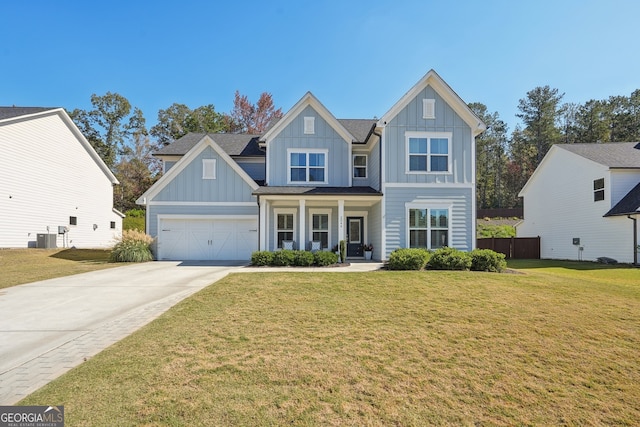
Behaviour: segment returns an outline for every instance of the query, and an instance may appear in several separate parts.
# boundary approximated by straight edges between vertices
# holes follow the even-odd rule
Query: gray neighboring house
[[[338,119],[309,91],[279,120],[262,135],[188,134],[155,153],[163,161],[164,175],[136,201],[147,208],[147,232],[156,238],[155,256],[161,260],[249,260],[252,251],[288,248],[310,250],[330,250],[342,240],[346,241],[348,258],[356,259],[364,256],[364,245],[373,245],[373,259],[385,260],[395,248],[408,247],[436,248],[448,245],[467,251],[475,248],[475,137],[485,130],[485,125],[435,71],[430,70],[379,119]]]

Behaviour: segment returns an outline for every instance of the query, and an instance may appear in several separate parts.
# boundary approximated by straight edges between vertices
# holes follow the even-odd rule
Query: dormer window
[[[304,134],[314,134],[315,132],[315,117],[304,117]]]
[[[423,118],[426,119],[434,119],[435,117],[435,99],[423,99]]]

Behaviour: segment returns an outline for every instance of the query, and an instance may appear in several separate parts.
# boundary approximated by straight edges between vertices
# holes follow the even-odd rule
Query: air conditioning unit
[[[37,234],[37,248],[41,248],[48,249],[57,248],[57,234]]]

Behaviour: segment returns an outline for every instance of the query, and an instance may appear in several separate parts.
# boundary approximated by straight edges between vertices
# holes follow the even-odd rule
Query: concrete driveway
[[[37,389],[148,323],[178,302],[244,265],[231,262],[208,263],[150,262],[37,282],[0,290],[0,405],[11,405]]]

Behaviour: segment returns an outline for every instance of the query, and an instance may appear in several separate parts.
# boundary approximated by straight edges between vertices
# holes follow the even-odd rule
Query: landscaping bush
[[[472,261],[469,253],[463,252],[454,248],[447,247],[441,248],[434,251],[428,263],[427,268],[438,270],[469,270],[471,266]]]
[[[294,261],[294,251],[290,250],[282,249],[284,250],[277,251],[273,253],[273,258],[272,265],[277,266],[289,266],[293,265]]]
[[[338,255],[332,252],[324,251],[319,251],[314,254],[314,261],[317,266],[326,266],[336,264],[338,260]]]
[[[475,249],[470,253],[471,261],[471,270],[476,271],[501,272],[505,270],[507,265],[504,254],[495,252],[495,251],[488,249]]]
[[[393,251],[390,255],[387,267],[392,270],[420,270],[424,268],[429,260],[431,255],[429,251],[425,249],[415,248],[401,248]]]
[[[111,251],[110,260],[114,262],[142,262],[154,260],[150,248],[150,246],[153,241],[152,237],[138,230],[123,230],[122,236]]]
[[[267,266],[272,264],[274,255],[273,252],[267,251],[254,251],[251,256],[251,264],[257,266]]]
[[[314,254],[310,252],[301,250],[296,250],[298,251],[294,251],[294,260],[293,265],[298,266],[309,266],[313,265],[315,261]]]

